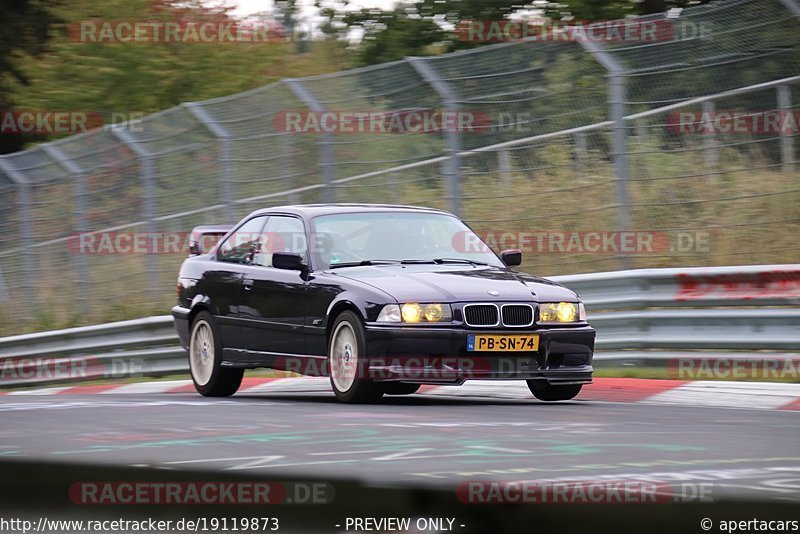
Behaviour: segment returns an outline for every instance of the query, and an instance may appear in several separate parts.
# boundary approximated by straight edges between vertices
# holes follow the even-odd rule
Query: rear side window
[[[267,217],[265,216],[260,216],[249,220],[242,225],[226,238],[224,242],[219,246],[217,254],[217,260],[226,262],[248,264],[252,263],[255,256],[261,252],[261,241],[262,229]]]

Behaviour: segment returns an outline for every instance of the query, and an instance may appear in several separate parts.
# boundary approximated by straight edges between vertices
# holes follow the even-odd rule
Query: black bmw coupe
[[[459,385],[470,379],[525,379],[534,397],[544,401],[570,400],[591,380],[595,332],[588,324],[583,304],[575,293],[552,281],[512,270],[522,262],[519,249],[496,254],[462,221],[451,213],[429,208],[387,205],[332,204],[276,207],[255,211],[231,228],[212,226],[208,233],[225,234],[213,247],[202,247],[203,227],[195,229],[191,256],[183,262],[178,279],[178,303],[171,310],[183,346],[188,349],[191,374],[197,391],[206,396],[228,396],[238,391],[245,369],[265,367],[308,375],[329,376],[336,398],[346,402],[370,402],[386,394],[413,394],[422,384]]]

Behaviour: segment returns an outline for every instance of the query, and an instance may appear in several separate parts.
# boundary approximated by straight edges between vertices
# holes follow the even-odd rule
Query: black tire
[[[382,385],[384,393],[388,395],[410,395],[415,393],[419,390],[421,385],[417,384],[401,382],[389,382]]]
[[[212,315],[206,311],[202,311],[193,319],[190,335],[189,359],[190,371],[195,388],[202,395],[212,397],[226,397],[232,395],[239,389],[244,373],[243,369],[221,367],[222,357],[222,343],[218,327]],[[208,353],[209,347],[213,347],[213,353]],[[208,362],[203,362],[203,358],[209,358]],[[202,354],[205,348],[205,356]]]
[[[553,385],[544,380],[539,380],[534,379],[526,381],[531,392],[538,400],[550,402],[571,400],[578,395],[582,388],[582,384],[558,385]]]
[[[331,385],[337,399],[346,403],[368,403],[378,401],[383,396],[383,389],[373,381],[362,376],[367,372],[366,364],[358,360],[366,351],[366,333],[360,317],[354,312],[348,310],[343,312],[334,320],[329,341],[328,360]]]

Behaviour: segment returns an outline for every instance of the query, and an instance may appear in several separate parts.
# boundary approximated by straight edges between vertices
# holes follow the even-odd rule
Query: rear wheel
[[[558,385],[553,385],[544,380],[527,380],[527,384],[532,394],[538,399],[544,401],[561,401],[570,400],[577,396],[581,390],[582,384]]]
[[[416,393],[420,388],[420,384],[407,383],[401,382],[389,382],[382,385],[384,393],[388,395],[408,395]]]
[[[204,311],[198,314],[192,324],[190,339],[189,356],[190,371],[196,390],[204,396],[220,397],[229,396],[235,393],[241,385],[244,369],[226,368],[221,367],[222,357],[221,336],[211,313]]]
[[[380,386],[371,380],[362,376],[368,371],[365,358],[366,348],[366,337],[363,325],[359,317],[353,311],[344,311],[336,319],[333,325],[329,348],[329,366],[333,391],[338,400],[348,403],[360,403],[376,401],[384,394]]]

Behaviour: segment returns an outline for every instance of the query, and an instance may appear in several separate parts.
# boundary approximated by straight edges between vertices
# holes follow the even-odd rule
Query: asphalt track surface
[[[800,502],[800,416],[798,412],[577,401],[550,404],[531,400],[410,396],[388,397],[376,405],[346,405],[336,402],[330,393],[313,391],[241,394],[225,399],[208,399],[192,393],[90,396],[0,396],[0,458],[150,467],[169,470],[201,469],[224,473],[246,473],[276,480],[285,475],[327,478],[348,477],[379,485],[450,487],[473,480],[582,480],[642,478],[660,482],[708,486],[714,499],[734,496],[781,502]]]

